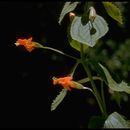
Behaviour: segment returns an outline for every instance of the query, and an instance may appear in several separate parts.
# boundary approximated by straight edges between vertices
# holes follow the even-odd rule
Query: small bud
[[[90,7],[89,10],[90,8],[89,19],[92,23],[96,17],[96,9],[95,11],[94,7]]]
[[[76,13],[71,12],[69,13],[70,21],[72,21],[76,15],[74,14]]]
[[[70,17],[75,16],[75,13],[71,12],[69,14]]]

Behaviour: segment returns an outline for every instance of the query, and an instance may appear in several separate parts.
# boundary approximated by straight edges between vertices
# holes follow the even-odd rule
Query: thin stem
[[[87,87],[84,87],[84,89],[88,90],[93,93],[93,96],[94,94],[93,90]]]
[[[82,79],[77,81],[77,82],[82,84],[83,83],[89,82],[91,80],[88,78],[84,78]],[[102,80],[100,77],[94,76],[93,75],[93,80]]]
[[[101,95],[104,107],[105,113],[106,111],[106,105],[105,101],[104,92],[103,80],[101,80]]]
[[[63,52],[56,49],[50,47],[42,46],[41,44],[37,43],[36,43],[39,48],[48,49],[46,50],[51,50],[58,53],[73,59],[76,60],[80,60],[78,58],[74,57]]]
[[[83,46],[81,43],[81,50],[80,55],[81,53],[81,58],[82,64],[86,72],[91,83],[93,89],[94,95],[97,101],[102,114],[105,115],[106,115],[106,111],[105,113],[104,108],[102,104],[103,104],[103,103],[100,96],[98,91],[93,80],[91,72],[89,68],[88,64],[85,63],[85,59],[83,51]]]
[[[72,72],[69,74],[73,77],[74,74],[76,69],[80,62],[80,60],[77,60],[77,61],[73,68],[72,67]]]
[[[84,64],[84,62],[82,63],[85,70],[90,80],[94,93],[96,99],[99,105],[100,109],[102,113],[103,114],[104,114],[104,110],[102,104],[102,100],[101,99],[98,91],[93,80],[91,73],[87,65]]]

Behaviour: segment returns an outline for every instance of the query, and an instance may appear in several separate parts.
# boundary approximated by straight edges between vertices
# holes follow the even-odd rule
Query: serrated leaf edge
[[[119,7],[111,2],[102,2],[106,10],[106,11],[111,18],[112,18],[121,24],[123,24],[123,17],[121,12],[119,8]],[[108,3],[110,6],[110,3],[113,7],[114,5],[116,9],[117,8],[120,14],[121,22],[119,22],[119,21],[115,19],[110,15],[109,14],[104,4],[104,3]]]
[[[53,101],[51,105],[51,111],[55,110],[58,106],[63,100],[67,93],[67,89],[62,89],[62,90]]]

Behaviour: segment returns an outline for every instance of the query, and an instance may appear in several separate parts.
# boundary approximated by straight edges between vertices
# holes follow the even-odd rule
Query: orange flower
[[[23,45],[26,49],[26,50],[30,52],[35,49],[36,45],[35,42],[32,42],[32,37],[31,37],[27,39],[18,39],[15,44],[16,46]]]
[[[72,77],[70,76],[66,76],[68,77],[58,78],[53,78],[53,84],[55,85],[59,84],[60,85],[64,87],[62,88],[65,88],[70,91],[71,91],[71,88],[75,88],[76,86],[72,81]]]

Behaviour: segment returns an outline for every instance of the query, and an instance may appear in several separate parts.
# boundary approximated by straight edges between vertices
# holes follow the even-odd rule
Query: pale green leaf
[[[106,22],[101,16],[97,15],[96,16],[96,17],[94,21],[91,25],[91,22],[90,21],[85,25],[83,25],[81,21],[81,17],[75,16],[72,22],[70,30],[70,34],[73,40],[75,40],[81,43],[89,46],[92,47],[96,44],[97,40],[105,35],[108,31],[108,24]],[[90,33],[90,29],[91,30],[94,29],[95,29],[95,33],[93,34]],[[92,25],[93,24],[93,27],[95,28],[92,28]]]
[[[61,24],[61,22],[66,14],[74,10],[79,2],[66,2],[61,12],[58,23]]]
[[[80,52],[81,50],[81,46],[80,42],[77,41],[72,39],[70,35],[70,26],[71,28],[70,24],[67,29],[67,32],[68,40],[70,44],[70,46]],[[85,53],[88,47],[87,45],[83,44],[83,50]]]
[[[117,21],[121,24],[123,24],[122,14],[121,13],[119,8],[111,2],[102,2],[109,16],[113,18],[113,19]]]
[[[124,116],[122,116],[118,113],[117,112],[113,112],[113,113],[109,115],[104,124],[104,128],[130,128],[129,121],[126,120],[122,117]]]
[[[108,85],[110,88],[111,89],[114,91],[122,92],[126,92],[126,93],[130,94],[130,87],[127,85],[128,84],[123,81],[122,82],[118,84],[119,83],[115,83],[117,82],[113,80],[109,72],[108,71],[103,65],[99,64],[103,70],[107,79],[108,83]]]
[[[62,89],[62,91],[60,93],[55,99],[51,105],[51,111],[55,110],[57,107],[63,100],[67,93],[67,89]]]

